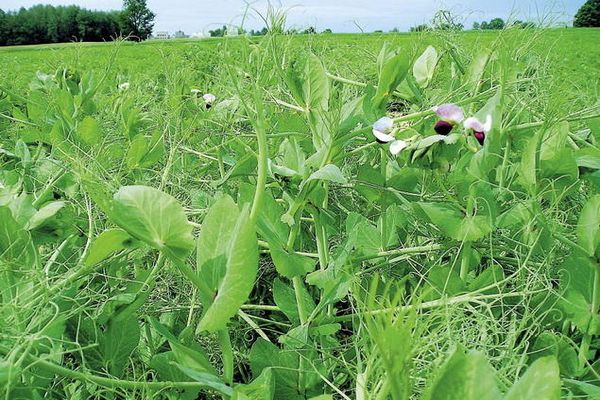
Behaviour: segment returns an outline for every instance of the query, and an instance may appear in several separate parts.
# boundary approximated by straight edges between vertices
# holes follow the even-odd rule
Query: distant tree
[[[478,30],[482,27],[481,26],[479,22],[474,22],[473,24],[473,28],[474,30]]]
[[[600,0],[588,0],[578,11],[575,16],[573,25],[576,27],[600,27]]]
[[[123,9],[121,16],[121,27],[124,34],[129,35],[135,40],[139,41],[147,39],[152,33],[155,15],[147,6],[146,0],[124,0]]]
[[[15,45],[53,43],[75,41],[102,41],[111,40],[118,36],[120,12],[114,11],[109,12],[88,10],[75,6],[63,6],[37,5],[28,9],[22,8],[17,11],[11,11],[5,12],[0,9],[0,45]]]
[[[227,27],[224,25],[220,28],[218,28],[214,30],[209,30],[209,33],[211,37],[224,37],[227,31]]]
[[[523,29],[530,28],[535,28],[536,26],[536,24],[534,22],[528,21],[527,22],[519,20],[515,20],[514,22],[511,22],[509,26],[515,28]]]
[[[490,21],[488,25],[488,29],[495,30],[499,30],[504,29],[505,25],[505,23],[503,19],[501,18],[495,18],[491,20]]]
[[[316,34],[316,29],[313,27],[311,26],[309,27],[302,32],[305,34]]]
[[[327,34],[331,34],[333,33],[332,29],[328,28],[324,29],[322,33]]]
[[[428,25],[424,24],[422,24],[409,28],[410,32],[421,32],[430,30],[430,28]]]
[[[390,33],[397,33],[399,32],[399,28],[395,27],[391,30],[390,29]]]

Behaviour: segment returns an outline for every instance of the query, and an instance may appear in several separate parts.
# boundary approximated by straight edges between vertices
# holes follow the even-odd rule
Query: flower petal
[[[464,127],[468,129],[472,129],[474,131],[479,132],[483,132],[484,128],[483,124],[475,117],[468,117],[464,122]]]
[[[458,123],[462,122],[464,119],[464,114],[462,108],[455,104],[451,103],[446,103],[448,104],[443,104],[439,106],[433,107],[432,110],[442,119],[449,122]]]
[[[394,124],[393,119],[390,118],[386,116],[387,117],[383,117],[376,121],[373,125],[373,130],[376,130],[383,133],[390,133],[393,128]]]
[[[487,132],[491,131],[492,127],[492,117],[489,113],[486,117],[486,120],[484,124],[483,125],[483,132],[487,133]]]
[[[378,130],[374,129],[373,130],[373,134],[378,141],[382,143],[387,143],[392,141],[395,140],[395,137]]]
[[[408,144],[407,142],[402,140],[396,140],[391,143],[390,147],[390,151],[392,155],[396,155],[398,154],[409,145]]]
[[[208,93],[203,95],[203,98],[206,103],[209,104],[213,103],[216,99],[216,96],[210,93]]]

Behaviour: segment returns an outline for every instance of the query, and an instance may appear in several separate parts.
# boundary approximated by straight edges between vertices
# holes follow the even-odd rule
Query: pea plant
[[[24,94],[0,84],[0,296],[0,391],[5,399],[205,399],[525,399],[596,398],[599,394],[600,272],[599,103],[583,105],[555,91],[546,60],[530,51],[536,32],[503,32],[488,46],[464,50],[452,36],[437,37],[434,45],[399,48],[388,44],[364,59],[328,64],[325,50],[309,40],[300,44],[274,27],[263,39],[230,38],[199,55],[190,50],[188,68],[168,68],[149,81],[114,66],[120,43],[104,69],[85,72],[64,64],[54,72],[38,72]],[[351,64],[366,72],[345,75]]]

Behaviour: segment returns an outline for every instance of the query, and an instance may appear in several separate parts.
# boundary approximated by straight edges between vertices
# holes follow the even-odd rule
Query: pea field
[[[600,399],[600,29],[507,29],[497,32],[285,35],[275,18],[266,37],[70,44],[0,48],[0,397],[9,399],[200,399],[515,400]]]

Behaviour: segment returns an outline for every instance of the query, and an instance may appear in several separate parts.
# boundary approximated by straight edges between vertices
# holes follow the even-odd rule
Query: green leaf
[[[241,212],[229,196],[222,196],[210,209],[203,223],[198,243],[198,266],[201,276],[205,279],[213,293],[203,295],[203,300],[206,311],[198,326],[199,330],[215,331],[225,327],[230,318],[234,316],[248,297],[254,285],[258,267],[258,250],[255,225],[250,219],[247,207]]]
[[[313,180],[323,180],[332,182],[340,184],[347,184],[348,182],[342,173],[340,169],[336,165],[332,164],[328,164],[316,171],[309,176],[304,183]]]
[[[185,374],[191,378],[195,381],[200,383],[204,386],[211,389],[215,390],[220,393],[226,396],[233,396],[233,389],[227,385],[215,375],[205,372],[200,372],[177,364],[178,368]]]
[[[281,247],[275,244],[269,243],[271,257],[278,273],[290,279],[296,276],[303,276],[313,271],[317,260],[308,257],[293,253],[288,253]]]
[[[596,195],[588,200],[584,206],[580,215],[577,227],[578,244],[585,249],[589,256],[594,256],[600,245],[600,195]]]
[[[194,246],[194,242],[192,234],[192,226],[188,221],[184,212],[183,208],[175,198],[157,189],[145,186],[124,186],[114,195],[109,216],[113,222],[129,233],[133,237],[144,242],[157,250],[164,251],[171,257],[181,260],[185,259]]]
[[[139,323],[135,315],[131,315],[126,318],[114,318],[109,321],[107,328],[102,337],[102,353],[104,357],[104,361],[107,368],[111,375],[117,376],[121,376],[131,354],[138,345],[140,338],[140,330]]]
[[[483,354],[479,352],[472,351],[465,354],[463,350],[459,348],[452,355],[444,364],[437,373],[437,375],[427,394],[424,398],[431,400],[498,400],[502,397],[496,382],[495,372]]]
[[[138,167],[143,158],[147,151],[147,138],[143,135],[136,135],[131,141],[125,159],[126,164],[129,169],[132,169]]]
[[[307,60],[304,71],[305,79],[302,88],[304,101],[309,112],[314,111],[327,111],[329,100],[329,81],[324,67],[319,57],[313,54],[310,54]]]
[[[600,149],[589,147],[585,147],[575,151],[575,156],[576,162],[579,167],[583,167],[597,170],[600,169]]]
[[[86,116],[79,124],[77,130],[77,135],[81,141],[88,145],[92,145],[96,144],[100,141],[101,137],[100,130],[99,126],[97,122],[94,118],[90,116]]]
[[[455,240],[464,241],[475,241],[480,239],[492,232],[493,228],[490,216],[466,216],[458,209],[448,204],[440,203],[422,203],[418,204],[433,223],[447,236]]]
[[[32,230],[44,224],[48,220],[57,214],[59,210],[63,208],[67,204],[62,201],[55,201],[49,203],[45,205],[36,212],[31,218],[28,222],[26,227],[28,230]]]
[[[294,289],[277,278],[273,282],[273,296],[275,303],[291,322],[297,323],[300,321],[297,301]],[[316,307],[312,298],[304,285],[301,285],[300,289],[302,305],[304,309],[308,313],[312,312]]]
[[[260,375],[249,384],[237,385],[235,386],[232,400],[272,400],[274,395],[274,384],[275,382],[271,368],[265,368]]]
[[[379,78],[377,90],[372,100],[372,104],[374,108],[379,109],[385,104],[392,93],[405,78],[408,72],[410,65],[409,59],[407,53],[401,53],[389,58],[382,66]]]
[[[39,264],[39,257],[37,249],[34,244],[30,235],[26,230],[20,228],[17,222],[13,217],[11,210],[8,207],[0,206],[0,259],[8,266],[12,265],[17,266],[23,266],[27,268],[35,269]]]
[[[135,248],[137,243],[134,238],[125,231],[119,228],[112,228],[114,229],[109,229],[101,233],[92,243],[87,256],[84,262],[85,266],[92,266],[106,259],[110,255],[115,252],[129,248]]]
[[[529,367],[525,373],[511,388],[505,396],[505,400],[528,400],[533,399],[556,400],[560,400],[560,390],[561,386],[559,374],[559,365],[554,357],[544,357],[537,360]]]
[[[438,60],[438,54],[436,50],[433,46],[428,46],[422,54],[415,62],[413,66],[413,75],[418,85],[422,88],[427,87],[431,81],[433,77]]]
[[[173,352],[175,359],[180,366],[199,372],[205,372],[212,375],[216,375],[217,371],[210,362],[204,350],[198,346],[194,348],[185,345],[163,325],[159,321],[154,318],[148,317],[148,319],[155,330],[168,340],[170,346]]]

